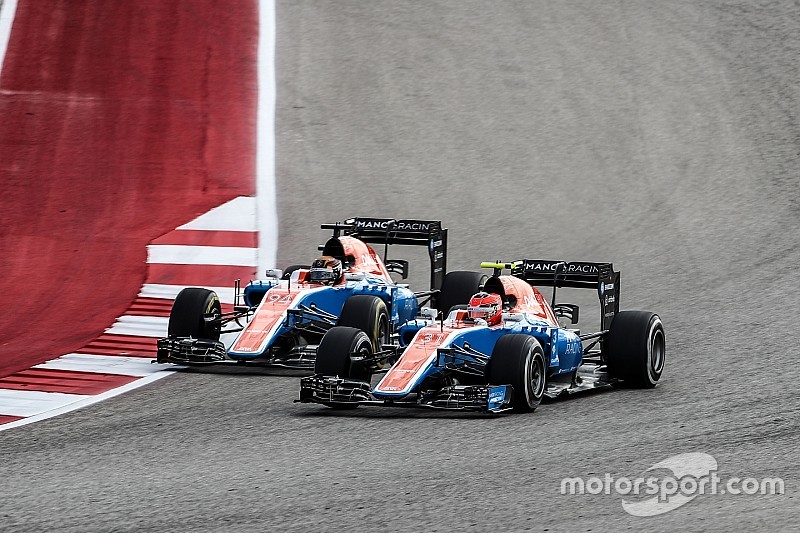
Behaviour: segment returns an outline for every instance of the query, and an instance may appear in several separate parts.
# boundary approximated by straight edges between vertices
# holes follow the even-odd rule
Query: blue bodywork
[[[387,283],[384,279],[378,276],[366,275],[360,280],[348,281],[341,285],[333,286],[317,286],[306,290],[306,294],[290,305],[287,310],[297,310],[310,309],[318,312],[287,312],[281,325],[275,330],[261,350],[242,352],[229,349],[228,354],[231,358],[239,360],[249,360],[261,357],[270,349],[278,338],[321,319],[326,314],[331,321],[339,316],[347,298],[356,295],[368,295],[378,297],[384,301],[389,312],[390,330],[395,333],[402,324],[407,323],[418,315],[418,301],[416,295],[406,286]],[[287,287],[287,282],[276,279],[255,280],[244,288],[244,302],[251,307],[257,302],[256,315],[260,306],[269,302],[269,290],[275,287]]]
[[[546,321],[528,313],[520,313],[509,316],[497,327],[476,326],[457,329],[447,328],[447,322],[441,330],[447,337],[446,341],[439,345],[436,356],[431,358],[402,391],[392,392],[378,391],[380,384],[372,389],[372,393],[376,398],[383,399],[400,398],[415,390],[422,382],[438,373],[451,370],[455,367],[466,365],[475,367],[484,365],[486,358],[490,358],[495,345],[502,336],[510,334],[522,334],[532,336],[538,340],[543,349],[545,357],[549,362],[548,377],[560,375],[571,375],[581,365],[583,356],[583,345],[577,334],[569,329],[553,326]],[[423,329],[429,326],[437,326],[438,323],[428,320],[417,319],[404,324],[400,329],[400,339],[409,339],[413,333],[414,338],[406,344],[412,344]]]

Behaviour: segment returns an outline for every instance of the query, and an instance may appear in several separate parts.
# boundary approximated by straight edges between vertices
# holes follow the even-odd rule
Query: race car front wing
[[[377,398],[372,392],[371,385],[363,381],[318,375],[301,378],[300,397],[296,402],[307,403],[316,403],[341,407],[363,405],[370,405],[404,407],[418,407],[438,409],[466,411],[475,411],[487,413],[500,413],[512,409],[513,386],[509,385],[454,385],[421,394],[414,393],[395,399]]]
[[[192,364],[213,364],[227,360],[227,352],[223,343],[219,341],[177,337],[160,338],[157,343],[157,355],[156,362],[161,363]]]

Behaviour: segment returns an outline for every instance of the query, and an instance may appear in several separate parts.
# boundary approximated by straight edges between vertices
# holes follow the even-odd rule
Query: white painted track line
[[[6,389],[0,389],[0,403],[3,407],[3,414],[14,416],[23,416],[28,417],[45,411],[49,411],[59,409],[76,402],[93,397],[91,396],[61,393]],[[8,424],[3,424],[0,428],[5,429]]]
[[[146,385],[160,379],[170,376],[174,372],[158,372],[95,396],[72,395],[57,393],[37,393],[48,396],[42,398],[38,410],[30,415],[9,413],[2,413],[14,416],[28,416],[25,418],[0,425],[1,431],[47,419],[62,414],[105,400]],[[34,391],[20,391],[0,390],[0,405],[6,406],[7,398],[3,397],[7,393],[16,393],[23,392],[27,394],[34,394]],[[31,400],[35,403],[38,399],[32,396],[24,397],[17,395],[16,400]],[[9,395],[9,400],[14,399],[14,395]]]
[[[278,227],[275,168],[275,117],[276,95],[275,62],[276,12],[274,0],[259,0],[258,86],[256,161],[257,227],[259,235],[258,271],[263,272],[267,269],[275,267],[277,259]]]

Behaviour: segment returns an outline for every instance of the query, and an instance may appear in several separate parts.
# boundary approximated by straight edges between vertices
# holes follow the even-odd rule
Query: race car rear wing
[[[331,224],[322,224],[321,229],[332,229],[334,239],[341,235],[355,237],[368,244],[384,244],[384,262],[390,271],[401,273],[405,279],[407,275],[408,262],[403,260],[390,260],[385,257],[389,245],[427,246],[431,264],[431,272],[430,285],[432,291],[441,289],[446,271],[446,254],[448,229],[442,227],[441,221],[430,221],[406,219],[390,219],[358,217]]]
[[[562,261],[524,259],[511,264],[511,271],[513,275],[522,279],[533,285],[553,287],[553,302],[555,302],[556,288],[562,287],[575,288],[592,288],[597,290],[601,308],[601,328],[607,331],[615,314],[619,312],[620,280],[620,272],[614,271],[612,263],[573,262],[569,263]]]

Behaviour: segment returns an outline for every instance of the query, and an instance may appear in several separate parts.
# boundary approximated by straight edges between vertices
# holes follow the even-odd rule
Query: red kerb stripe
[[[157,339],[150,337],[141,337],[124,335],[108,334],[107,332],[78,351],[81,353],[99,355],[107,355],[137,357],[149,357],[155,359],[157,348]]]
[[[0,380],[0,388],[7,389],[65,393],[87,395],[95,395],[127,384],[137,380],[139,376],[126,376],[120,375],[33,368],[28,370],[24,370]]]
[[[256,272],[255,267],[235,266],[199,265],[153,264],[148,264],[147,284],[166,284],[204,287],[209,286],[233,287],[235,278],[242,280],[242,285],[246,285],[251,279],[256,279]]]
[[[152,244],[161,245],[187,245],[210,246],[247,247],[255,248],[258,246],[257,241],[257,232],[241,231],[218,231],[196,230],[175,230],[164,235],[152,241]]]

